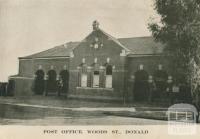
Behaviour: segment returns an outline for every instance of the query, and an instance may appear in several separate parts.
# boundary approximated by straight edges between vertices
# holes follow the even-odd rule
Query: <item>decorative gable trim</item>
[[[112,40],[113,41],[127,51],[132,51],[126,47],[119,42],[119,40],[107,33],[101,29],[99,29],[102,33],[108,37],[108,40]]]
[[[112,36],[107,33],[101,29],[99,27],[99,23],[97,23],[98,25],[98,29],[94,29],[91,33],[88,33],[90,34],[86,36],[73,50],[77,48],[81,45],[82,42],[86,42],[89,36],[93,34],[93,33],[97,31],[100,32],[108,38],[106,39],[113,41],[115,43],[123,49],[127,51],[127,52],[131,52],[131,50],[130,49],[126,47],[122,44],[121,43],[119,40]],[[90,47],[94,47],[95,49],[95,46],[91,45],[88,46]],[[100,47],[104,46],[102,45],[104,44],[100,44]]]

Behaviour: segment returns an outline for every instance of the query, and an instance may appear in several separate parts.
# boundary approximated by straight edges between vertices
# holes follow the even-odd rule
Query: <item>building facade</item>
[[[13,92],[14,95],[66,95],[69,97],[81,97],[95,99],[124,100],[148,100],[152,98],[154,94],[164,94],[170,91],[170,84],[172,84],[174,75],[170,67],[168,59],[163,54],[163,45],[157,42],[151,37],[120,38],[116,38],[108,34],[99,28],[99,23],[95,20],[92,25],[93,31],[80,42],[70,42],[39,53],[24,57],[19,57],[19,71],[18,75],[10,76],[9,79],[14,85]]]

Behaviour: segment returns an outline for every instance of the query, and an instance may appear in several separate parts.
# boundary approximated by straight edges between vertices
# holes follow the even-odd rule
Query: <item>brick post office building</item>
[[[62,95],[60,96],[66,95],[70,97],[81,97],[95,99],[126,100],[124,99],[135,100],[147,100],[152,97],[152,90],[157,90],[157,95],[166,93],[169,88],[169,84],[173,84],[173,75],[170,70],[169,63],[166,57],[162,54],[163,50],[163,45],[157,42],[151,37],[119,38],[115,38],[99,28],[99,23],[95,20],[92,25],[93,31],[80,42],[70,42],[39,53],[24,57],[19,57],[19,74],[9,77],[9,79],[14,85],[13,91],[14,95]]]

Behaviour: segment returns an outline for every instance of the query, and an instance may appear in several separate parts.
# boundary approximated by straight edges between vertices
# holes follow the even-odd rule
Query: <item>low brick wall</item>
[[[11,77],[10,80],[13,80],[15,85],[13,86],[15,86],[13,94],[15,95],[13,96],[29,96],[34,94],[34,92],[32,90],[33,81],[35,81],[31,78],[17,77]]]
[[[110,89],[106,88],[97,88],[81,87],[76,87],[76,92],[71,94],[72,96],[73,94],[73,97],[89,99],[106,100],[121,100],[122,102],[123,98],[123,95],[118,93],[114,92],[113,88]]]

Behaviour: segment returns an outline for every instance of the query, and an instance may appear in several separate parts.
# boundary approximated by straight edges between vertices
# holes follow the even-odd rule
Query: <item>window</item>
[[[106,61],[108,63],[110,63],[110,58],[107,58]]]
[[[105,83],[106,81],[105,86],[107,88],[112,88],[112,66],[110,65],[109,64],[106,68],[106,79]]]
[[[112,88],[112,75],[106,75],[106,83],[105,87],[108,88]]]
[[[161,64],[158,65],[158,70],[162,70],[162,68],[163,68]]]
[[[85,61],[85,58],[82,58],[82,62],[84,65]]]
[[[95,65],[97,62],[97,58],[95,58],[94,61]]]
[[[143,70],[144,69],[144,65],[140,64],[142,65],[139,65],[139,70]]]
[[[93,87],[99,87],[99,71],[94,71],[93,80]]]
[[[87,87],[87,74],[83,73],[81,75],[81,87]]]

